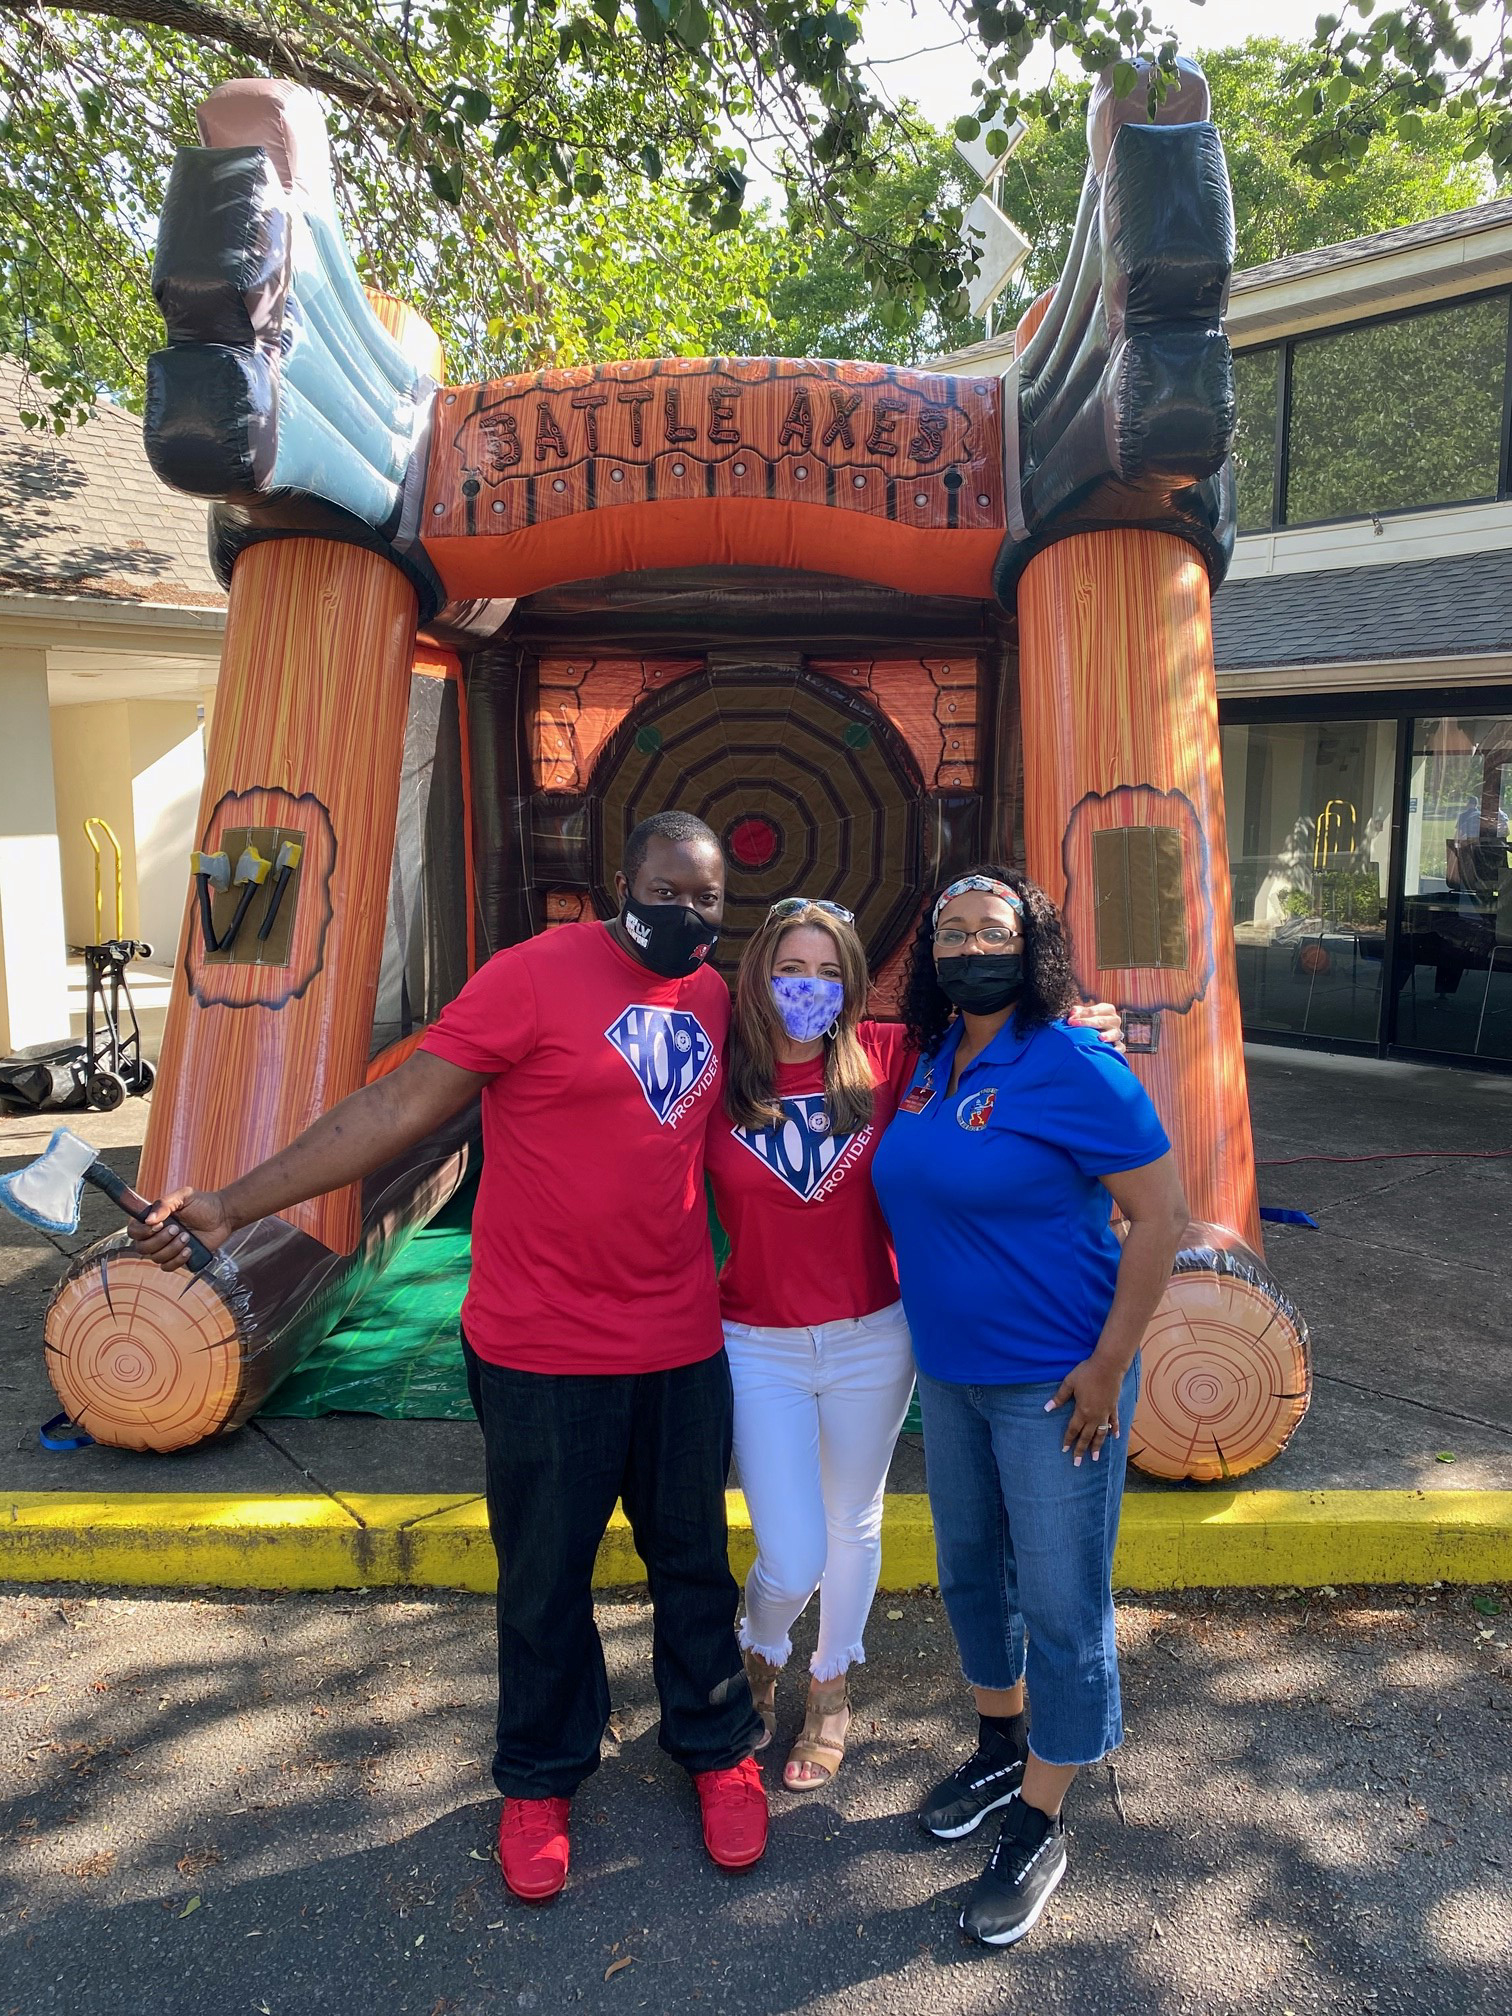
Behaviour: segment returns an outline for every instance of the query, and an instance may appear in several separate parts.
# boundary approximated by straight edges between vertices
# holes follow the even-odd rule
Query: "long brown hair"
[[[731,1039],[725,1074],[725,1106],[735,1126],[759,1129],[780,1125],[784,1117],[776,1095],[777,1043],[783,1028],[770,983],[783,938],[794,929],[812,925],[827,933],[835,947],[844,987],[844,1002],[836,1021],[836,1035],[825,1038],[824,1077],[831,1129],[837,1137],[869,1124],[874,1106],[872,1068],[856,1032],[868,997],[869,979],[865,950],[853,926],[811,903],[786,915],[768,917],[748,942],[741,959],[736,980]]]

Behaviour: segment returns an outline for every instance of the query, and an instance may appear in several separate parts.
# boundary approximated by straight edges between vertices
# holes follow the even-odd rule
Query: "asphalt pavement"
[[[968,1722],[941,1605],[931,1594],[879,1598],[856,1691],[856,1741],[835,1785],[800,1800],[775,1789],[770,1853],[749,1875],[724,1877],[704,1859],[688,1783],[657,1747],[645,1598],[620,1595],[599,1605],[616,1710],[605,1763],[576,1799],[570,1889],[544,1909],[508,1900],[491,1854],[497,1805],[485,1776],[493,1683],[491,1607],[480,1598],[158,1596],[43,1586],[0,1597],[0,2016],[504,2016],[504,2012],[742,2011],[742,2016],[993,2016],[1008,2009],[1043,2016],[1505,2016],[1512,2001],[1512,1608],[1506,1590],[1202,1596],[1121,1604],[1128,1739],[1116,1771],[1090,1770],[1071,1794],[1070,1875],[1028,1943],[1004,1954],[964,1943],[955,1919],[988,1843],[929,1844],[912,1823],[914,1802],[964,1752]],[[798,1680],[784,1693],[776,1759],[795,1732]]]

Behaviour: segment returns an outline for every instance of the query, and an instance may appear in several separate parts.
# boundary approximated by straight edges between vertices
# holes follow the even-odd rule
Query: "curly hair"
[[[1014,1013],[1017,1027],[1023,1032],[1064,1016],[1080,997],[1072,969],[1069,945],[1060,913],[1039,886],[1018,870],[985,863],[964,871],[1003,882],[1019,896],[1024,905],[1025,983]],[[926,1056],[937,1050],[955,1011],[937,979],[933,943],[933,911],[940,892],[936,892],[922,913],[910,951],[900,1010],[910,1043]]]

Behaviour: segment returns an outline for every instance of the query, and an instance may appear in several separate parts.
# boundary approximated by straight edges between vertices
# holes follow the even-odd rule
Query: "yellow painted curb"
[[[1349,1583],[1414,1585],[1512,1580],[1512,1492],[1268,1491],[1131,1492],[1124,1501],[1114,1578],[1116,1585],[1144,1591],[1198,1587],[1322,1586]]]
[[[383,1494],[328,1496],[26,1493],[0,1497],[0,1581],[61,1580],[123,1585],[319,1589],[408,1586],[492,1591],[496,1576],[484,1505],[480,1497]],[[1125,1500],[1114,1578],[1119,1587],[1144,1591],[1192,1588],[1512,1581],[1512,1493],[1203,1491],[1133,1492]],[[901,1494],[888,1497],[884,1516],[882,1586],[893,1590],[933,1584],[937,1570],[927,1499]],[[597,1560],[595,1584],[607,1588],[645,1580],[624,1513],[616,1511]],[[754,1550],[744,1495],[728,1493],[731,1566],[743,1577]]]

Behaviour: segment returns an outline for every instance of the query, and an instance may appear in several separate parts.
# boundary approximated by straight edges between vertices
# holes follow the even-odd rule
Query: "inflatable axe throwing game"
[[[700,813],[722,837],[732,869],[725,970],[772,901],[794,891],[843,903],[866,938],[884,1015],[925,894],[976,856],[1019,860],[1067,910],[1081,989],[1124,1010],[1129,1052],[1174,1141],[1195,1222],[1149,1336],[1131,1450],[1147,1473],[1204,1480],[1248,1472],[1282,1448],[1308,1404],[1306,1327],[1263,1266],[1233,948],[1209,611],[1232,549],[1233,372],[1222,322],[1234,240],[1225,163],[1201,75],[1188,68],[1151,122],[1144,84],[1120,101],[1105,80],[1091,97],[1088,171],[1066,271],[1023,320],[1007,374],[962,378],[869,363],[750,358],[621,362],[449,385],[437,338],[415,310],[362,288],[338,225],[321,112],[306,91],[262,80],[220,86],[199,113],[203,145],[179,153],[161,222],[154,282],[168,341],[150,364],[145,438],[164,480],[209,501],[213,554],[231,598],[189,897],[138,1189],[223,1185],[403,1056],[480,961],[522,936],[612,908],[612,875],[630,825],[671,806]],[[165,1451],[235,1429],[453,1194],[479,1150],[475,1112],[366,1182],[239,1231],[212,1269],[164,1274],[115,1237],[74,1260],[46,1316],[47,1364],[65,1409],[100,1442]],[[612,1228],[562,1226],[585,1256]]]

